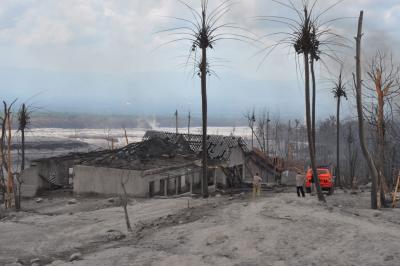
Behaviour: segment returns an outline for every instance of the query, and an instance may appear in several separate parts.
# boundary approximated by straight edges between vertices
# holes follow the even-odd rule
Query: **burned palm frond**
[[[335,81],[334,87],[332,90],[332,92],[335,98],[340,98],[345,97],[343,98],[347,99],[346,87],[345,86],[342,75],[342,70],[341,68],[337,81]]]
[[[27,129],[31,122],[31,113],[32,112],[28,111],[28,108],[25,103],[23,103],[18,113],[18,130],[22,131],[23,130]]]
[[[31,122],[31,112],[25,103],[23,103],[18,113],[18,130],[21,131],[21,170],[22,172],[25,168],[25,133]]]
[[[199,54],[202,49],[209,49],[213,50],[218,42],[225,40],[233,40],[252,44],[259,42],[257,36],[246,29],[235,23],[223,22],[223,18],[229,13],[236,2],[232,0],[225,0],[213,9],[209,10],[209,0],[200,0],[201,4],[201,8],[199,11],[182,0],[176,0],[187,8],[191,15],[190,19],[170,16],[165,17],[176,21],[181,25],[155,32],[168,40],[157,47],[157,49],[163,46],[181,42],[185,42],[190,44],[189,53],[185,55],[186,61],[182,64],[185,68],[191,64],[194,68],[194,75],[199,74],[200,70],[201,57]],[[216,71],[209,70],[214,66],[209,63],[211,58],[207,58],[207,74],[211,74]]]
[[[277,37],[276,41],[260,50],[257,54],[264,54],[260,62],[260,66],[264,63],[266,59],[276,47],[282,46],[286,48],[293,48],[296,55],[306,54],[310,56],[310,60],[319,61],[329,70],[324,61],[324,57],[339,63],[342,63],[338,54],[338,48],[351,48],[348,44],[349,39],[334,32],[331,27],[332,23],[346,19],[354,19],[350,17],[342,17],[331,19],[324,21],[322,19],[324,14],[343,1],[338,1],[328,7],[315,15],[314,16],[317,0],[312,2],[308,1],[303,1],[302,7],[296,7],[292,1],[288,0],[287,2],[271,0],[279,5],[294,11],[296,16],[295,18],[279,16],[259,16],[255,17],[256,20],[269,22],[281,25],[286,26],[289,30],[276,32],[262,36],[260,40],[267,38],[273,39]]]

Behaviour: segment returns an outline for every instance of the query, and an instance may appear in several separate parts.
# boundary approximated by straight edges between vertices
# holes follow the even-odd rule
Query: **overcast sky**
[[[201,114],[200,82],[197,76],[193,77],[191,67],[181,68],[190,49],[190,42],[176,43],[160,47],[162,43],[171,40],[171,36],[155,32],[181,25],[178,21],[166,17],[192,18],[189,10],[175,0],[0,0],[0,87],[2,98],[8,100],[17,98],[21,101],[28,100],[33,104],[49,111],[58,111],[137,114],[173,114],[175,109]],[[209,116],[240,116],[247,108],[267,108],[281,117],[304,117],[304,98],[301,75],[297,69],[292,48],[279,47],[260,65],[263,54],[254,55],[261,49],[249,44],[232,41],[223,41],[216,44],[210,56],[224,59],[223,66],[215,68],[220,78],[210,77],[208,86]],[[338,17],[351,17],[332,24],[334,31],[351,40],[348,45],[353,46],[353,40],[356,30],[357,16],[362,8],[365,12],[364,45],[366,58],[377,48],[389,50],[399,47],[400,0],[346,0],[320,18],[323,22]],[[268,15],[295,17],[295,13],[268,0],[240,0],[220,22],[235,22],[259,36],[287,29],[279,23],[256,21],[253,16]],[[330,93],[331,84],[326,79],[333,77],[319,65],[318,70],[318,117],[323,118],[335,112],[334,100]],[[346,62],[353,64],[353,50],[338,53]],[[323,10],[335,1],[329,0],[320,0],[315,12]],[[277,40],[271,37],[264,39],[265,43],[259,46],[266,46]],[[190,5],[199,9],[200,0],[189,0]],[[338,66],[326,60],[333,73],[337,70]],[[209,0],[211,9],[223,1]],[[299,5],[301,0],[292,0]],[[351,104],[344,109],[351,110]]]

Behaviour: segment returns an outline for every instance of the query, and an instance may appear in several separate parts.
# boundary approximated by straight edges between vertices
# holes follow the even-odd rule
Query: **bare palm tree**
[[[341,98],[343,97],[347,100],[347,96],[345,88],[342,77],[342,70],[340,70],[340,75],[339,73],[338,79],[335,83],[335,87],[332,90],[332,92],[337,101],[337,105],[336,124],[336,132],[337,136],[336,141],[336,161],[337,159],[336,166],[336,185],[340,187],[342,187],[341,181],[340,170],[340,112]]]
[[[18,130],[21,131],[21,170],[22,172],[25,168],[25,132],[30,123],[31,117],[31,113],[28,109],[25,103],[23,103],[18,113]]]
[[[258,16],[257,19],[277,23],[282,25],[286,25],[289,31],[285,32],[277,32],[270,34],[264,35],[263,38],[275,36],[281,36],[275,43],[262,49],[259,53],[266,52],[260,63],[262,63],[271,52],[277,47],[282,45],[294,48],[296,55],[303,55],[305,96],[306,108],[306,123],[311,166],[319,200],[325,201],[317,176],[315,149],[315,122],[316,86],[314,66],[316,61],[319,61],[326,66],[321,56],[340,62],[339,58],[336,54],[334,47],[347,47],[342,41],[346,39],[331,30],[331,24],[336,21],[345,18],[338,18],[325,21],[321,21],[322,16],[342,1],[339,0],[320,12],[315,14],[314,10],[318,0],[308,1],[302,1],[301,8],[296,7],[292,0],[283,1],[273,0],[272,1],[296,13],[296,18],[292,18],[284,16]],[[310,75],[312,86],[312,101],[310,101]],[[296,58],[296,65],[298,64],[297,57]]]
[[[181,26],[157,32],[159,33],[166,32],[173,36],[179,36],[163,44],[167,44],[182,41],[191,43],[189,54],[185,63],[185,67],[190,62],[194,63],[196,73],[200,77],[201,83],[202,113],[202,191],[203,197],[208,197],[208,187],[207,164],[208,151],[207,138],[207,117],[208,113],[207,102],[207,76],[214,75],[218,76],[215,71],[211,68],[211,61],[208,57],[207,51],[215,48],[216,43],[223,40],[235,40],[247,42],[256,40],[247,36],[244,32],[249,32],[233,23],[221,23],[221,19],[230,11],[235,2],[232,0],[225,0],[210,11],[208,7],[209,0],[200,0],[201,4],[201,9],[199,11],[181,0],[177,0],[189,10],[192,16],[190,19],[174,17],[168,17],[185,24]],[[224,31],[227,29],[235,31],[234,33]]]

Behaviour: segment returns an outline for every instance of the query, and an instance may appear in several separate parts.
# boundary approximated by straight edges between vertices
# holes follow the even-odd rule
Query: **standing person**
[[[258,173],[256,173],[256,174],[253,178],[253,197],[255,197],[257,195],[258,198],[260,195],[261,184],[262,180]]]
[[[302,172],[298,171],[296,176],[296,180],[297,192],[298,197],[300,197],[300,192],[302,197],[305,197],[304,187],[305,179],[305,175],[304,175],[300,173]]]

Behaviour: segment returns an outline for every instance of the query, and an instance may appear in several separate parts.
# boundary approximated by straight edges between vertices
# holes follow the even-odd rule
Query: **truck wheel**
[[[310,188],[306,188],[306,193],[311,193],[311,188],[309,187]]]
[[[329,195],[332,195],[334,192],[334,188],[333,185],[330,189],[329,187]]]

